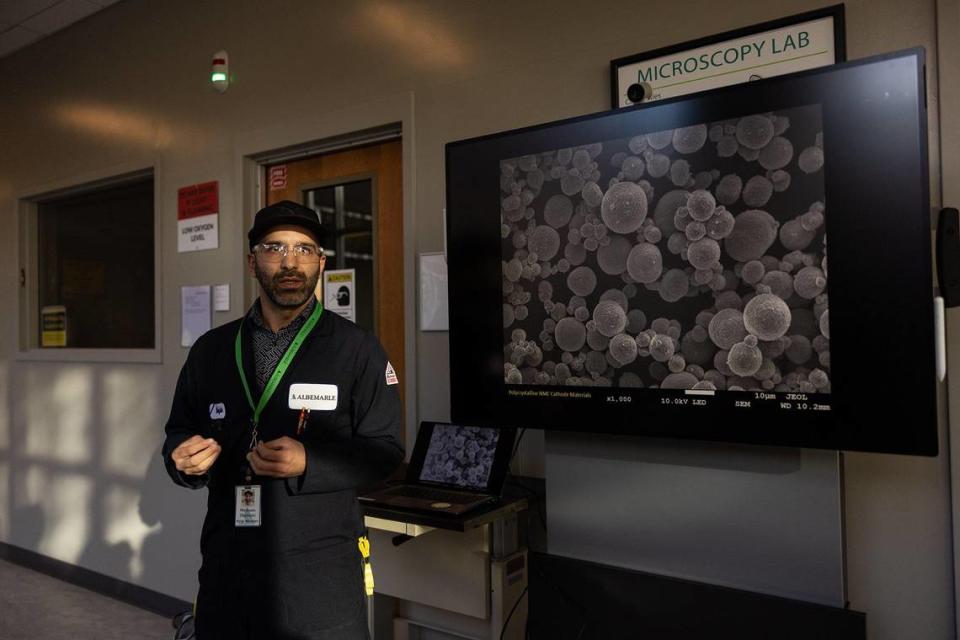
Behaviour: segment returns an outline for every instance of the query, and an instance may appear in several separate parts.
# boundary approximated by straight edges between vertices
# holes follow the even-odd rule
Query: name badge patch
[[[336,409],[338,401],[338,386],[328,384],[317,384],[298,383],[290,385],[288,405],[290,409],[300,410],[305,409],[311,411],[331,411]]]
[[[258,485],[242,485],[236,487],[235,518],[235,526],[240,527],[257,527],[261,526],[261,487]]]

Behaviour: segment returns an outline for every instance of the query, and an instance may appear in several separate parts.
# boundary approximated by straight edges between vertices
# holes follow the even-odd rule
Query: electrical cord
[[[527,429],[522,427],[515,443],[508,465],[507,481],[525,491],[535,501],[537,514],[544,532],[546,533],[547,527],[545,516],[543,512],[544,502],[536,491],[523,483],[509,471],[509,465],[513,460],[520,446]],[[543,579],[546,584],[550,584],[561,596],[577,610],[581,619],[581,624],[575,640],[580,640],[587,628],[587,620],[582,606],[562,589],[551,581],[539,566],[535,566],[532,554],[528,554],[528,567],[537,569],[538,573]],[[507,617],[501,630],[500,640],[503,640],[509,621],[522,600],[528,593],[529,585],[524,588]],[[525,638],[530,639],[530,618],[528,614],[524,634]]]
[[[536,491],[525,485],[509,470],[509,465],[514,458],[519,448],[527,429],[522,428],[513,448],[508,465],[508,469],[506,481],[520,488],[526,492],[528,496],[533,498],[536,505],[536,511],[544,532],[548,531],[543,511],[543,502],[540,495]]]
[[[536,490],[526,485],[517,478],[510,474],[507,479],[508,483],[521,489],[532,499],[537,515],[544,533],[547,531],[547,526],[544,511],[545,506],[541,496]]]
[[[554,581],[547,576],[542,567],[535,560],[535,554],[528,554],[528,567],[532,570],[536,570],[538,574],[542,579],[544,583],[550,585],[573,609],[577,611],[581,620],[581,625],[575,640],[581,639],[588,626],[584,608],[580,603],[567,593]],[[527,623],[529,632],[530,616],[528,615]]]
[[[523,590],[513,606],[503,624],[499,638],[503,640],[506,630],[513,615],[520,603],[526,595],[528,590],[528,584]]]
[[[508,469],[505,481],[524,490],[529,496],[533,498],[536,505],[537,514],[544,532],[548,531],[543,510],[543,502],[540,495],[534,490],[520,482],[509,469],[510,464],[516,455],[527,429],[522,427],[516,441],[508,463]]]
[[[518,437],[516,441],[512,452],[508,464],[511,463],[517,452],[519,448],[527,429],[526,428],[522,428]]]

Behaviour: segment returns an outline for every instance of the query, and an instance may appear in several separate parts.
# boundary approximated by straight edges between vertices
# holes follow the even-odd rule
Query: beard
[[[314,295],[320,273],[319,269],[310,277],[296,269],[282,269],[272,276],[261,270],[259,264],[255,264],[254,269],[256,277],[265,295],[275,306],[285,309],[295,309],[303,305]],[[281,281],[294,279],[299,282],[299,286],[291,289],[286,281],[281,287]]]

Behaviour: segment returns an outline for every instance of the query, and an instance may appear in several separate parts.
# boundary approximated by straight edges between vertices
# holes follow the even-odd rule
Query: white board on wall
[[[443,253],[421,253],[419,263],[420,323],[420,331],[449,331],[447,279],[447,266],[445,257]]]

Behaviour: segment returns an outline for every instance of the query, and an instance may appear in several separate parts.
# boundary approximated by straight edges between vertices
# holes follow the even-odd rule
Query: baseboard
[[[193,608],[191,603],[87,569],[58,560],[23,548],[0,542],[0,558],[10,562],[118,600],[162,616],[171,617],[175,614]]]

